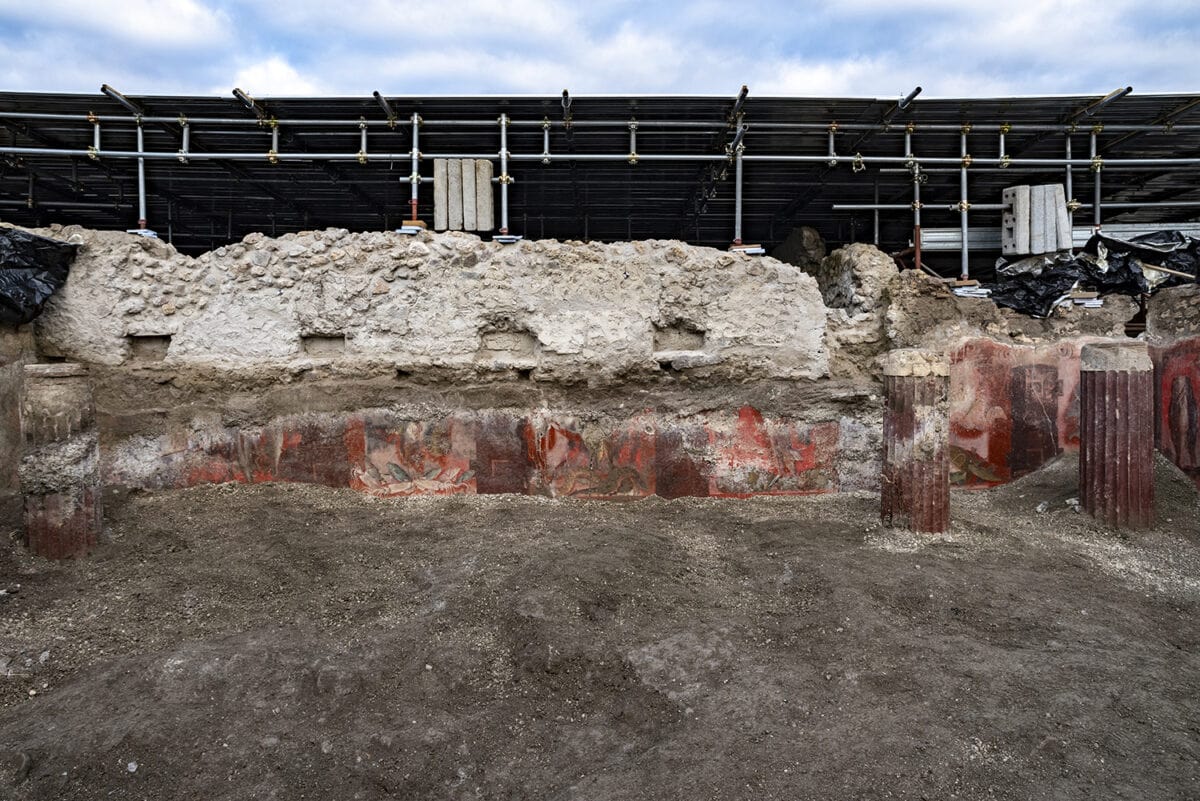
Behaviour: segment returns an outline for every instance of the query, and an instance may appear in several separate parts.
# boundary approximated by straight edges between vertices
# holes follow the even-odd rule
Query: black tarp
[[[1195,282],[1200,269],[1200,240],[1175,231],[1160,231],[1125,240],[1096,233],[1079,253],[1073,255],[1068,252],[1031,257],[1011,262],[1002,258],[997,262],[995,283],[986,285],[996,303],[1036,317],[1046,317],[1070,292],[1078,290],[1135,296],[1152,293],[1157,288]],[[1190,274],[1191,280],[1151,269],[1156,266]]]
[[[66,282],[69,270],[79,246],[31,234],[23,230],[0,228],[0,324],[19,325],[29,323],[39,315],[47,299]]]

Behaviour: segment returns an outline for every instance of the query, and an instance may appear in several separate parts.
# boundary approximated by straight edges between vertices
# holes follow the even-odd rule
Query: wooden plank
[[[474,159],[463,159],[461,169],[462,195],[463,229],[467,231],[477,231],[476,199],[476,168]]]
[[[494,223],[493,166],[491,162],[486,160],[476,160],[476,198],[475,205],[477,230],[483,232],[491,232],[494,228]]]
[[[435,159],[433,172],[434,182],[434,230],[443,232],[448,226],[448,197],[447,174],[447,159]]]

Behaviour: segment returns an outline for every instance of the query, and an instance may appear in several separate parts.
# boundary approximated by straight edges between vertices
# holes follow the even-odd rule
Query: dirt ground
[[[1124,537],[1103,531],[1069,508],[1077,467],[1068,458],[997,491],[956,493],[952,534],[934,537],[882,530],[874,495],[721,501],[568,502],[509,496],[381,501],[346,491],[296,485],[218,486],[110,498],[110,540],[89,560],[54,565],[5,548],[0,578],[0,798],[13,799],[881,799],[1185,799],[1200,795],[1200,500],[1187,479],[1160,464],[1157,529]]]

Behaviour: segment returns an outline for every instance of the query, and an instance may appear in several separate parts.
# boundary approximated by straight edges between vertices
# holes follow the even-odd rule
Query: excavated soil
[[[1104,531],[1070,509],[1076,465],[1067,458],[999,490],[955,494],[955,529],[946,536],[918,536],[879,528],[875,496],[586,503],[506,496],[380,501],[345,491],[295,485],[217,486],[110,498],[108,541],[89,559],[61,565],[30,558],[17,545],[4,555],[0,601],[0,797],[10,799],[877,799],[1182,799],[1200,796],[1200,507],[1194,486],[1161,464],[1157,528],[1125,537]]]

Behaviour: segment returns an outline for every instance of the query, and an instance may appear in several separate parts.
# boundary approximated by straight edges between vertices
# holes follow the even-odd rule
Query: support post
[[[147,228],[146,188],[145,183],[145,159],[140,154],[137,160],[139,213],[138,228],[143,230]],[[139,154],[144,153],[144,136],[142,123],[139,118],[137,125],[137,147]]]
[[[410,207],[410,219],[415,222],[419,220],[418,213],[418,192],[420,180],[419,163],[419,128],[421,119],[415,111],[411,116],[412,126],[411,159],[411,171],[410,178],[411,190],[409,203]]]
[[[1094,232],[1099,233],[1101,229],[1102,221],[1101,192],[1101,167],[1098,156],[1097,132],[1093,130],[1090,136],[1090,155],[1092,160],[1093,180],[1093,216]]]
[[[949,422],[948,415],[949,359],[940,352],[917,349],[896,349],[885,355],[883,368],[885,401],[882,463],[881,518],[884,525],[931,533],[945,532],[949,527]]]
[[[101,495],[98,446],[92,395],[86,367],[75,363],[26,365],[21,417],[24,452],[19,469],[24,505],[24,531],[26,544],[33,553],[47,558],[60,559],[84,555],[96,544],[101,530]]]
[[[1153,366],[1145,343],[1130,341],[1113,341],[1084,345],[1081,352],[1079,492],[1082,506],[1092,516],[1112,527],[1143,528],[1152,524],[1154,489],[1154,419]]]
[[[969,213],[967,164],[968,166],[967,135],[965,131],[960,134],[960,146],[962,162],[960,169],[960,205],[961,252],[960,279],[966,281],[969,277]]]
[[[733,245],[742,245],[743,205],[743,155],[744,147],[741,141],[743,129],[739,122],[739,133],[733,153],[735,164],[735,207],[734,234]]]
[[[507,114],[502,114],[499,119],[500,131],[500,150],[501,174],[499,178],[501,189],[501,205],[500,234],[505,235],[509,234],[508,223],[508,185],[511,179],[508,173],[508,166],[507,131],[509,120]],[[564,109],[569,108],[569,103],[564,105]]]

